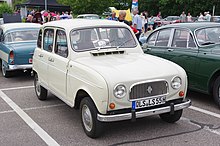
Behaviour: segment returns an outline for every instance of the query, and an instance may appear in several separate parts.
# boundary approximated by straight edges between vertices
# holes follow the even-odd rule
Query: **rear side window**
[[[39,48],[43,47],[42,46],[42,31],[41,28],[38,35],[37,46]]]
[[[180,29],[176,29],[178,30],[175,30],[174,36],[172,44],[172,47],[182,48],[195,47],[195,44],[193,40],[192,36],[188,30]]]
[[[158,35],[157,41],[156,42],[156,46],[167,46],[168,44],[171,32],[171,29],[164,29],[166,30],[161,30]]]
[[[45,29],[44,33],[43,44],[43,49],[49,52],[52,52],[54,40],[54,30],[52,29]]]
[[[66,58],[68,55],[68,53],[67,40],[65,31],[61,30],[57,30],[56,37],[56,43],[54,51],[56,54]]]

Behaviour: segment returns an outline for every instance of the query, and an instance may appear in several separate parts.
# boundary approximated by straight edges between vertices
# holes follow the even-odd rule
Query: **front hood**
[[[111,55],[99,56],[95,56],[80,58],[76,59],[76,62],[80,63],[93,69],[102,75],[107,82],[111,82],[113,84],[132,82],[145,81],[155,79],[164,79],[164,77],[172,76],[177,75],[180,73],[178,67],[169,61],[153,56],[146,54],[135,54],[131,53],[133,54]]]

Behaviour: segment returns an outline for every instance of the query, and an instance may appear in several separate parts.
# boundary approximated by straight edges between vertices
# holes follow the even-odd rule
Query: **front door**
[[[55,92],[56,95],[64,100],[66,100],[66,86],[67,70],[68,72],[67,68],[69,60],[67,57],[68,57],[68,48],[66,34],[64,30],[57,29],[56,32],[54,47],[53,52],[49,59],[48,75],[49,81],[49,86],[51,90]]]

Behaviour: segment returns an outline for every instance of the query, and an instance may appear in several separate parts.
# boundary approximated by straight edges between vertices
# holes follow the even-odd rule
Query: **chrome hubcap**
[[[83,124],[86,130],[90,132],[92,129],[93,124],[91,112],[87,105],[83,105],[82,110],[82,116],[81,114],[82,118]]]
[[[6,68],[2,60],[2,73],[4,77],[6,73]]]
[[[35,77],[35,87],[37,95],[40,96],[41,90],[40,85],[37,74]]]

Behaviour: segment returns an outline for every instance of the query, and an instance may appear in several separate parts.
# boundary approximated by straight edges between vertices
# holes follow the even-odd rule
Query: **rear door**
[[[195,41],[192,34],[189,30],[186,29],[176,28],[174,31],[171,43],[167,50],[165,52],[165,58],[172,61],[176,63],[185,69],[187,73],[189,81],[189,86],[194,87],[196,84],[195,80],[197,75],[196,70],[195,72],[196,67],[198,64],[198,59],[197,57],[198,53],[198,49],[196,46]]]
[[[37,59],[36,63],[34,63],[34,67],[37,72],[42,85],[45,87],[48,87],[48,79],[49,75],[48,73],[49,59],[50,58],[52,54],[52,50],[54,42],[54,29],[49,28],[45,28],[43,32],[42,29],[39,34],[37,45],[38,45],[37,49],[35,51],[34,56],[35,54],[35,59]],[[43,41],[43,43],[40,42]]]

